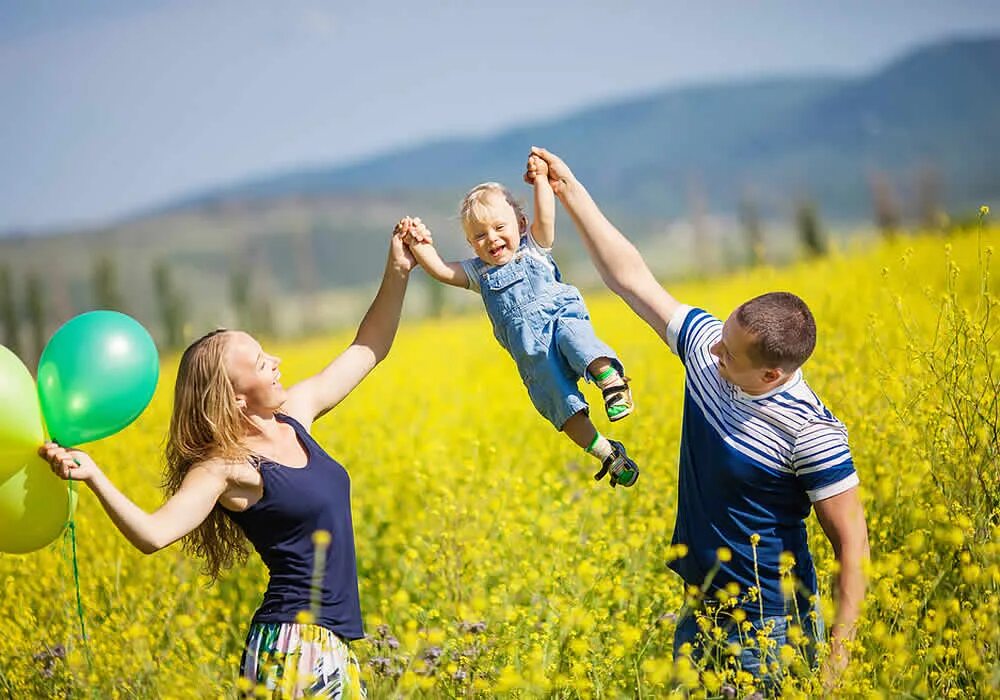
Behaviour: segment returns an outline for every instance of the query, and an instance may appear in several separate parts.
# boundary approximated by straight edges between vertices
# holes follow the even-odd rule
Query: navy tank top
[[[364,637],[358,590],[355,548],[350,500],[350,479],[346,470],[323,450],[299,422],[285,414],[275,414],[276,419],[293,427],[308,456],[306,466],[294,468],[261,458],[258,466],[263,484],[263,497],[244,511],[224,510],[243,531],[269,570],[269,582],[262,602],[253,618],[253,623],[293,623],[299,611],[309,611],[314,559],[313,533],[323,529],[331,534],[320,598],[320,616],[314,621],[347,641]]]

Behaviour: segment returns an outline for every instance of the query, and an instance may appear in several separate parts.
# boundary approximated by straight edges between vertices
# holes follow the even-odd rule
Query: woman
[[[309,432],[312,423],[344,399],[388,353],[396,333],[413,258],[400,237],[409,230],[409,218],[395,226],[382,283],[351,344],[321,372],[287,389],[280,384],[279,358],[267,354],[255,339],[244,332],[221,330],[206,335],[186,348],[179,365],[166,457],[167,502],[149,515],[119,491],[87,454],[48,443],[38,450],[59,477],[86,482],[122,534],[147,555],[186,537],[185,546],[206,559],[206,572],[216,579],[221,570],[246,557],[250,541],[269,569],[270,577],[264,600],[252,619],[240,667],[241,686],[263,684],[287,697],[319,693],[331,698],[364,696],[357,662],[347,643],[363,636],[350,505],[350,482],[346,471],[313,440]],[[312,584],[314,563],[326,560],[320,586]]]

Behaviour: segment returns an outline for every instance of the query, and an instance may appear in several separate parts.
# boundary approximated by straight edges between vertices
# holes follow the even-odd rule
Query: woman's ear
[[[522,213],[519,220],[520,226],[520,232],[522,235],[526,233],[528,228],[528,222],[527,217]]]
[[[246,409],[246,401],[244,397],[237,397],[236,404],[239,409],[242,410]]]

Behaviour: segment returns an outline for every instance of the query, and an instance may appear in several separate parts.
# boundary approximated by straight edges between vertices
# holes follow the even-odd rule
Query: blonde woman
[[[402,240],[411,223],[404,218],[394,230],[381,287],[359,327],[354,342],[319,373],[286,389],[281,385],[280,359],[265,352],[254,338],[240,331],[216,330],[189,345],[179,364],[166,457],[165,485],[170,496],[158,510],[149,515],[120,492],[87,454],[48,443],[39,450],[57,475],[86,483],[125,538],[144,553],[152,553],[184,538],[186,548],[205,559],[207,573],[214,578],[235,561],[246,559],[251,544],[267,566],[271,576],[261,605],[252,619],[239,674],[252,685],[263,685],[285,697],[318,694],[331,698],[364,697],[357,661],[347,644],[364,636],[359,600],[348,473],[311,438],[310,425],[340,402],[387,356],[397,330],[408,279],[415,262]],[[309,611],[315,535],[328,546],[318,614],[311,621],[300,618],[300,612]]]

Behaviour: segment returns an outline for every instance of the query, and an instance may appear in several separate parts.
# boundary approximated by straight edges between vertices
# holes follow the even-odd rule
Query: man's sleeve
[[[703,310],[686,305],[679,305],[668,323],[666,336],[669,347],[685,365],[699,357],[701,362],[711,362],[710,348],[721,336],[722,322]]]
[[[835,496],[859,484],[859,479],[855,469],[849,446],[846,427],[834,419],[815,421],[808,424],[797,436],[792,457],[792,466],[798,479],[812,502],[821,500]]]
[[[462,260],[460,263],[468,279],[469,284],[468,289],[477,293],[480,291],[479,278],[477,267],[475,264],[476,258]]]

